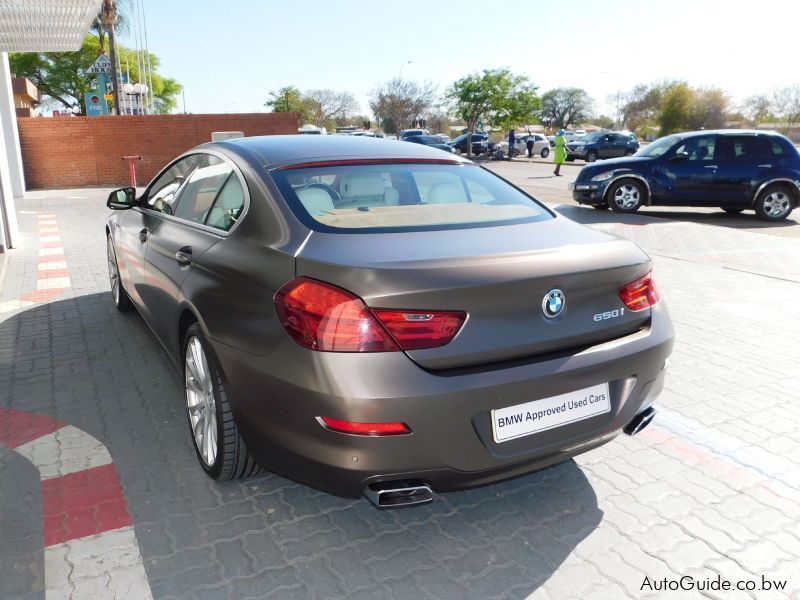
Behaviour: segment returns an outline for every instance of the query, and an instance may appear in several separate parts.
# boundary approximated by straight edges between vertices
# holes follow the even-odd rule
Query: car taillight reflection
[[[458,332],[466,319],[464,311],[437,311],[378,309],[371,311],[360,298],[338,287],[301,276],[289,282],[280,289],[274,297],[275,306],[282,325],[293,339],[300,345],[313,350],[337,352],[382,352],[431,348],[442,346],[450,342]]]
[[[640,311],[653,306],[658,303],[661,297],[659,292],[652,277],[652,272],[620,288],[619,295],[621,299],[628,309],[635,311]]]

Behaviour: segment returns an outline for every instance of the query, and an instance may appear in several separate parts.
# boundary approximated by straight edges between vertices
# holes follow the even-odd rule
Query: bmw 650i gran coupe
[[[106,230],[112,298],[120,310],[136,308],[180,370],[191,436],[201,466],[214,479],[233,479],[266,469],[331,493],[352,497],[366,494],[377,506],[400,506],[430,501],[433,492],[485,484],[532,472],[603,444],[622,431],[633,434],[651,421],[673,343],[672,323],[652,277],[650,258],[630,241],[573,223],[481,166],[421,145],[341,136],[269,136],[205,144],[187,152],[165,167],[138,199],[134,188],[122,188],[109,195],[110,216]]]

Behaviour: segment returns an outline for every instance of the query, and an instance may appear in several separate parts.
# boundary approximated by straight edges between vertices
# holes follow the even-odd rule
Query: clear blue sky
[[[607,98],[638,83],[680,78],[695,86],[718,86],[729,92],[734,100],[799,82],[797,25],[800,21],[800,0],[592,0],[492,2],[488,0],[426,1],[306,0],[302,2],[239,0],[144,0],[150,51],[160,56],[162,73],[182,82],[189,113],[266,111],[263,105],[270,91],[291,84],[301,89],[328,88],[353,91],[366,114],[370,90],[402,71],[403,78],[434,82],[442,92],[457,78],[485,68],[507,67],[516,73],[527,75],[543,91],[560,85],[586,88],[604,113],[613,110]],[[120,41],[132,46],[129,34]]]

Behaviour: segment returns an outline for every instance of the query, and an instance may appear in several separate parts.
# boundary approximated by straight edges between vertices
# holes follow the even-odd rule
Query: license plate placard
[[[608,382],[586,388],[551,397],[491,411],[492,426],[494,441],[498,443],[522,437],[606,413],[611,411]]]

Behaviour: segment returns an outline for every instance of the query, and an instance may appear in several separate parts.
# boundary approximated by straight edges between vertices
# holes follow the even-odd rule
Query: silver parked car
[[[138,198],[133,188],[122,188],[109,195],[110,217],[105,231],[112,298],[119,310],[137,309],[178,369],[183,384],[186,416],[200,466],[214,479],[235,479],[265,468],[331,493],[354,497],[364,494],[379,506],[399,506],[430,501],[434,492],[475,486],[529,473],[604,444],[623,431],[633,434],[651,421],[673,343],[673,328],[651,273],[651,259],[630,241],[574,223],[482,167],[425,145],[345,136],[266,136],[199,145],[167,165]]]

